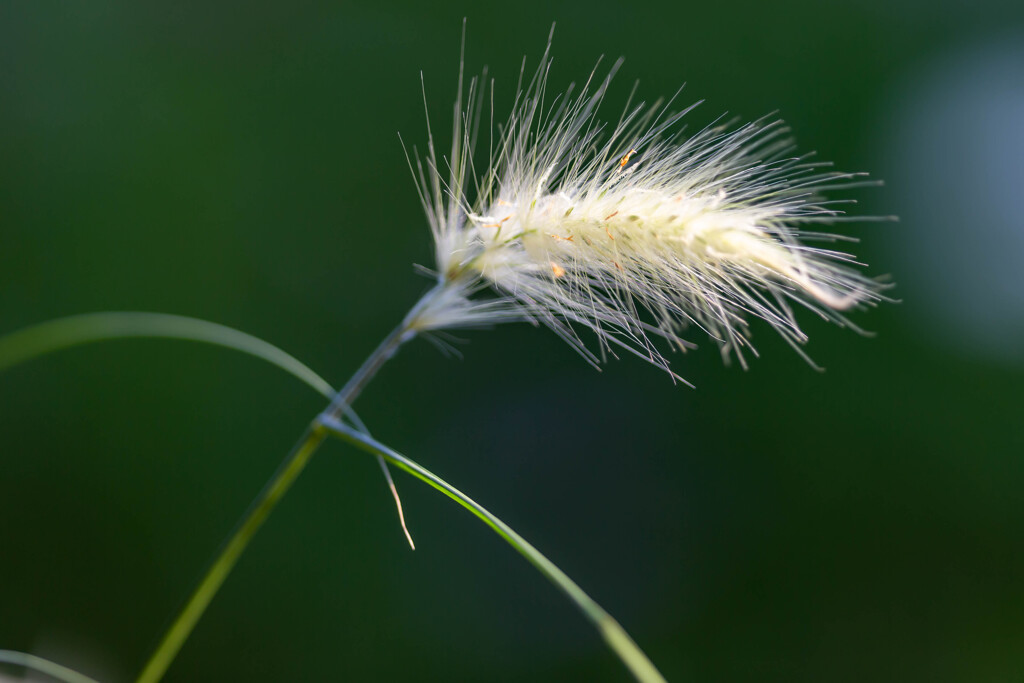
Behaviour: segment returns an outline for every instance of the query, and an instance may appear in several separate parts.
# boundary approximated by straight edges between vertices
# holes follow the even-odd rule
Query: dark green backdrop
[[[891,182],[857,194],[860,214],[901,214],[901,222],[844,225],[873,274],[910,274],[934,214],[956,193],[936,186],[923,204],[908,202],[921,160],[903,147],[900,108],[929,64],[990,44],[1024,42],[1024,11],[1019,6],[907,0],[824,4],[807,1],[666,4],[552,1],[438,7],[431,3],[38,3],[0,3],[0,332],[59,316],[97,310],[154,310],[201,317],[243,329],[284,347],[335,383],[344,380],[428,284],[411,266],[431,263],[431,245],[395,131],[422,145],[425,136],[418,80],[424,70],[432,113],[445,131],[455,88],[461,18],[468,15],[468,67],[490,66],[504,117],[522,56],[539,57],[551,22],[557,21],[552,88],[586,76],[599,54],[628,58],[609,103],[616,111],[633,79],[651,100],[687,82],[683,100],[707,99],[689,119],[698,126],[727,110],[748,119],[776,110],[792,125],[801,148]],[[763,326],[754,329],[761,356],[748,371],[723,367],[712,344],[676,360],[676,368],[698,386],[691,391],[632,357],[595,372],[547,330],[518,326],[467,334],[460,361],[417,341],[385,369],[356,406],[376,435],[469,492],[537,545],[617,617],[672,681],[1019,681],[1024,675],[1024,362],[947,340],[922,312],[929,288],[896,287],[902,303],[854,317],[874,339],[804,316],[812,355],[828,372],[816,373]],[[111,682],[131,680],[231,526],[323,401],[279,370],[226,351],[169,341],[131,341],[76,349],[0,375],[0,647],[34,651]],[[461,509],[407,477],[396,474],[418,550],[407,549],[375,462],[333,442],[324,449],[256,539],[170,671],[168,680],[627,680],[625,671],[575,609],[514,552]],[[949,262],[950,279],[986,271],[985,261]],[[970,137],[976,126],[966,119],[949,137]]]

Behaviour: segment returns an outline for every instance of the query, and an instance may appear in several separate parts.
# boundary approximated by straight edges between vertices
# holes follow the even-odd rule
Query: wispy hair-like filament
[[[597,67],[580,89],[571,84],[563,94],[549,98],[550,42],[532,77],[522,68],[510,117],[494,130],[494,81],[489,82],[491,105],[486,167],[475,168],[487,76],[465,82],[461,60],[450,156],[439,157],[429,119],[426,155],[412,154],[410,164],[435,242],[438,294],[419,310],[413,326],[423,330],[485,325],[514,319],[546,324],[595,365],[617,349],[635,353],[675,375],[655,342],[663,339],[669,348],[683,350],[692,346],[680,336],[687,327],[698,327],[719,344],[725,357],[735,356],[742,364],[751,351],[749,320],[761,318],[798,350],[807,338],[795,319],[794,302],[839,325],[851,325],[844,312],[880,301],[882,286],[862,274],[852,256],[829,246],[842,238],[811,227],[848,219],[841,209],[849,200],[827,200],[822,193],[865,184],[861,174],[838,173],[807,155],[797,155],[783,123],[767,117],[741,126],[723,117],[689,135],[680,122],[696,105],[673,112],[672,101],[650,105],[628,103],[612,125],[597,116],[621,59],[599,78]],[[589,329],[598,339],[593,351],[578,333]],[[497,296],[479,299],[478,291],[490,288]]]

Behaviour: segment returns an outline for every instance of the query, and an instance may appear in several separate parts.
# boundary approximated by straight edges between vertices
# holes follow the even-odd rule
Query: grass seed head
[[[412,324],[420,330],[485,325],[514,319],[545,323],[594,364],[616,349],[628,350],[671,372],[667,361],[653,342],[660,338],[677,350],[689,347],[680,334],[695,325],[717,342],[726,358],[751,352],[748,320],[760,317],[798,349],[807,339],[794,318],[793,302],[846,326],[845,311],[879,302],[881,286],[860,273],[852,256],[829,247],[840,237],[812,230],[815,225],[846,219],[837,201],[824,199],[822,192],[864,182],[856,174],[838,173],[795,152],[781,121],[765,119],[739,126],[721,119],[686,137],[679,122],[693,107],[672,113],[672,103],[628,104],[613,124],[600,120],[597,113],[621,59],[600,79],[596,68],[584,85],[552,98],[548,92],[551,43],[530,80],[521,77],[512,112],[505,124],[490,132],[486,167],[476,168],[482,99],[494,91],[494,83],[472,78],[465,87],[461,69],[450,156],[438,157],[431,131],[425,156],[415,155],[414,174],[435,242],[439,294],[423,307]],[[578,335],[580,329],[589,329],[597,336],[597,350],[591,350]],[[490,287],[498,296],[479,300],[478,291]]]

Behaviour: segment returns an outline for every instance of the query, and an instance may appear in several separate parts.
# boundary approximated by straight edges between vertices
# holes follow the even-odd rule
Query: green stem
[[[664,679],[650,660],[617,621],[602,608],[569,577],[537,549],[492,513],[460,491],[423,467],[370,437],[329,416],[322,416],[318,419],[325,430],[369,453],[382,458],[446,495],[480,519],[522,555],[559,589],[567,595],[596,627],[606,642],[641,683],[665,683]]]
[[[323,441],[326,433],[321,429],[311,426],[296,445],[257,498],[221,551],[164,637],[137,679],[137,683],[155,683],[160,680],[190,634],[254,535],[305,467],[312,455]]]
[[[413,339],[417,333],[416,329],[417,319],[421,312],[430,305],[434,297],[442,293],[447,286],[448,282],[440,282],[430,290],[412,307],[403,320],[379,345],[359,369],[337,393],[321,415],[332,418],[338,418],[354,401],[380,368],[394,355],[402,344]]]
[[[165,634],[137,679],[135,683],[155,683],[160,680],[180,650],[252,538],[305,467],[326,436],[319,418],[311,424],[250,507],[192,594],[185,606]],[[391,358],[401,344],[415,336],[415,331],[409,328],[408,318],[389,334],[338,393],[321,415],[335,421],[342,414],[349,411],[351,403],[387,360]]]

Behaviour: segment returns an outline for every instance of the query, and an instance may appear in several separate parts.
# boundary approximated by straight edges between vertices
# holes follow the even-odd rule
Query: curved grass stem
[[[596,627],[608,645],[638,680],[644,683],[664,683],[664,679],[650,660],[617,621],[611,616],[570,578],[544,555],[501,520],[461,491],[417,463],[336,419],[322,415],[319,419],[322,426],[327,432],[369,453],[381,458],[431,486],[453,500],[481,520],[521,554],[560,590],[567,595]]]
[[[0,650],[0,663],[16,666],[36,671],[63,683],[98,683],[95,680],[69,668],[35,655],[11,650]],[[0,677],[0,681],[7,679]]]
[[[159,313],[130,311],[126,312],[115,311],[80,314],[47,321],[0,337],[0,372],[27,361],[53,352],[96,342],[130,338],[159,338],[185,340],[229,348],[264,360],[288,372],[329,399],[335,394],[329,383],[291,355],[261,339],[224,325],[190,317]]]

